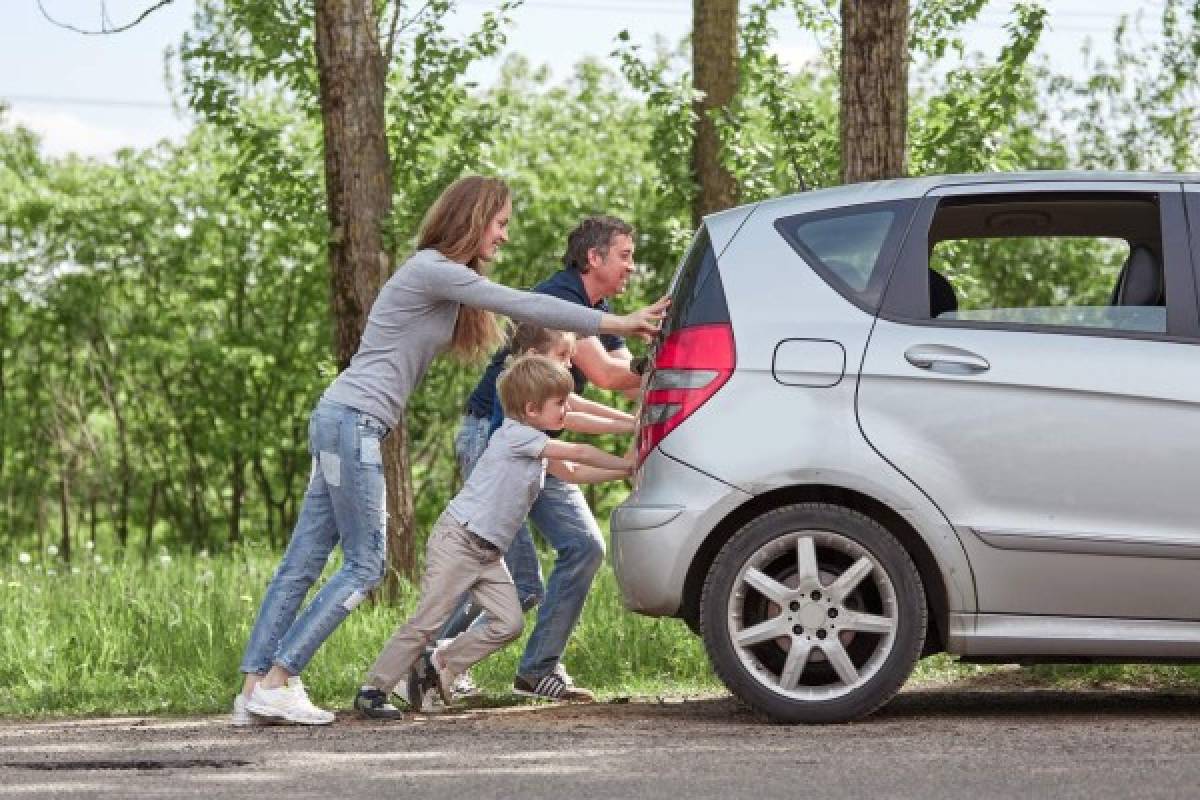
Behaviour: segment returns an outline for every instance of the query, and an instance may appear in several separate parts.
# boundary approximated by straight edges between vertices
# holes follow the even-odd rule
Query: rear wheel
[[[844,722],[869,714],[888,701],[903,685],[921,652],[927,623],[923,586],[911,558],[892,534],[868,516],[845,508],[815,502],[782,507],[750,522],[727,541],[709,571],[702,596],[700,628],[716,673],[738,698],[777,721],[817,723]]]

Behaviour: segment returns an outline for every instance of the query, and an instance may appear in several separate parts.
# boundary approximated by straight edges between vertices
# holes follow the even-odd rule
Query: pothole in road
[[[120,759],[25,762],[19,761],[0,761],[0,768],[8,768],[47,771],[140,770],[193,769],[197,768],[212,769],[226,769],[250,766],[253,762],[239,759],[198,759],[140,759],[134,760]]]

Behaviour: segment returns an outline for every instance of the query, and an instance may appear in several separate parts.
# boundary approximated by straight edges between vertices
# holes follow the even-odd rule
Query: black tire
[[[903,685],[921,654],[928,620],[923,585],[912,559],[893,535],[870,517],[843,507],[819,503],[804,503],[778,508],[755,519],[736,532],[717,555],[706,577],[700,605],[700,627],[708,655],[718,676],[738,699],[778,723],[842,723],[866,716],[888,702]],[[833,588],[836,576],[845,573],[855,596],[846,599],[841,612],[847,621],[860,610],[876,622],[886,621],[885,632],[863,632],[866,628],[836,630],[837,602],[830,597],[822,598],[831,620],[813,623],[822,608],[805,593],[784,605],[755,590],[756,574],[786,582],[788,548],[805,544],[811,542],[821,589]],[[781,637],[772,632],[766,640],[745,644],[751,623],[771,623],[772,629],[798,621],[804,612],[808,629],[798,624]],[[790,691],[784,682],[788,653],[798,641],[814,655],[796,659],[799,669]],[[856,669],[866,669],[866,677],[855,671],[843,672],[834,667],[835,656],[826,657],[824,647],[841,650]],[[859,584],[851,582],[849,565],[866,558],[872,565]],[[793,568],[792,592],[799,591],[803,566]],[[741,628],[731,633],[731,612],[741,621]],[[753,558],[757,573],[746,572]],[[742,635],[742,644],[734,644],[733,634]],[[815,532],[804,537],[799,531]]]

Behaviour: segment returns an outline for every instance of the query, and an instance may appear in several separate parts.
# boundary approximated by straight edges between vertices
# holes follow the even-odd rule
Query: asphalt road
[[[231,729],[222,718],[139,718],[0,722],[0,797],[151,797],[448,798],[502,797],[519,799],[664,798],[675,800],[706,798],[957,798],[1171,798],[1200,796],[1200,694],[923,689],[903,692],[886,709],[863,722],[843,726],[787,727],[767,724],[728,698],[573,706],[532,706],[411,718],[399,723],[364,723],[344,714],[333,727]]]

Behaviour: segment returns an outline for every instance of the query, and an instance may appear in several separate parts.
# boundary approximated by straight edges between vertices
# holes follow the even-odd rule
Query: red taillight
[[[727,323],[689,327],[675,331],[663,343],[657,352],[651,377],[645,392],[638,433],[638,465],[672,431],[719,390],[730,377],[735,367],[735,354],[732,326]]]

